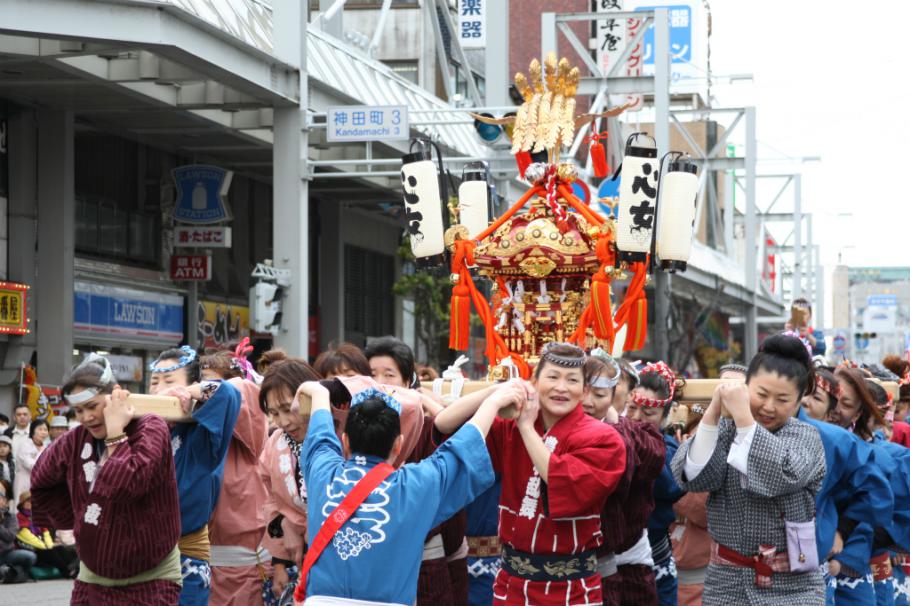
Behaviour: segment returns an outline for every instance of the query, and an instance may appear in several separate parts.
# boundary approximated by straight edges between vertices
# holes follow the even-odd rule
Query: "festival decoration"
[[[404,192],[404,201],[406,212],[407,231],[410,236],[412,251],[416,259],[424,265],[430,265],[437,261],[441,261],[445,248],[443,237],[445,228],[445,204],[447,197],[441,153],[436,145],[427,139],[416,139],[411,143],[410,152],[402,158],[401,180]],[[439,166],[438,170],[432,159],[431,148],[436,149]],[[414,151],[415,144],[419,147],[418,151]]]
[[[466,166],[462,175],[462,182],[458,189],[458,205],[456,211],[459,218],[459,223],[467,228],[469,237],[473,237],[479,234],[490,224],[490,199],[487,164],[480,162],[474,162]]]
[[[616,225],[616,244],[620,260],[627,262],[644,262],[651,250],[658,189],[659,167],[657,160],[657,145],[655,140],[644,132],[630,135],[626,143],[619,194],[618,217]]]
[[[584,348],[599,347],[609,351],[641,349],[647,336],[647,302],[645,296],[653,245],[660,173],[655,140],[643,132],[635,134],[628,141],[620,186],[618,221],[595,212],[576,196],[577,167],[570,161],[560,160],[561,149],[570,145],[578,127],[597,118],[617,116],[628,108],[624,105],[599,114],[574,115],[579,71],[550,53],[543,66],[532,60],[528,76],[517,74],[514,81],[524,100],[516,115],[500,118],[471,114],[481,123],[511,126],[512,152],[530,189],[510,208],[490,223],[478,200],[489,198],[479,170],[465,170],[452,225],[444,233],[444,245],[450,253],[450,277],[453,287],[450,309],[450,348],[463,351],[468,348],[472,308],[484,326],[491,380],[501,380],[517,375],[527,378],[547,343],[571,342]],[[665,232],[670,240],[660,248],[666,253],[667,269],[683,269],[689,255],[684,241],[686,230],[690,238],[692,219],[688,217],[684,230],[673,224],[689,184],[678,177],[690,174],[684,161],[675,162],[672,173],[683,172],[667,184],[668,216]],[[428,154],[415,155],[405,162],[402,174],[409,215],[418,209],[424,222],[418,225],[429,254],[438,254],[438,243],[424,227],[429,208],[407,199],[408,195],[438,199],[438,190],[427,192],[420,188],[437,174]],[[630,278],[623,300],[614,308],[611,285],[614,277]],[[475,282],[475,276],[491,280],[493,288],[489,301]],[[603,151],[602,134],[590,138],[592,155]],[[592,160],[598,173],[607,174],[605,154]]]
[[[657,217],[656,252],[662,271],[685,271],[691,253],[698,187],[697,168],[690,158],[678,152],[670,152],[668,155],[677,157],[669,165],[660,182]]]

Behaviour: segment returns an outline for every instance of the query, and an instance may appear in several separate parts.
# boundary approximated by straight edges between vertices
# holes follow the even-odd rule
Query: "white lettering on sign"
[[[114,303],[114,321],[129,324],[138,324],[150,326],[155,326],[156,322],[156,310],[152,307],[148,307],[131,303],[123,303],[116,301]]]
[[[173,275],[173,279],[178,280],[207,280],[208,276],[207,267],[195,267],[183,266],[175,268]]]

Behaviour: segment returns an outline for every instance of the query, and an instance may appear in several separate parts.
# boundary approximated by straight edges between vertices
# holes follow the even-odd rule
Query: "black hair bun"
[[[763,343],[761,349],[763,353],[791,359],[799,362],[803,364],[808,368],[812,367],[812,362],[811,357],[804,342],[800,339],[790,335],[784,334],[777,334],[767,338]]]
[[[355,408],[360,410],[360,416],[366,419],[375,419],[379,417],[386,408],[386,403],[380,398],[376,397],[372,397],[366,399]]]

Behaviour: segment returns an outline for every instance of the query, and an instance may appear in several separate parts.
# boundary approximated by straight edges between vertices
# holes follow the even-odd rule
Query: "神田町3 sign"
[[[409,139],[409,119],[407,106],[338,106],[328,108],[326,121],[327,141],[334,142],[352,142],[375,141],[405,140]]]

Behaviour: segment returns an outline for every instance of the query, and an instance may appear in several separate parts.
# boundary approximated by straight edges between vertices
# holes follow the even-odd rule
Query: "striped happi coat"
[[[716,449],[705,467],[695,478],[686,478],[684,466],[692,441],[688,441],[680,447],[671,464],[674,477],[682,489],[689,492],[710,492],[708,503],[708,528],[713,541],[746,556],[758,554],[760,545],[773,545],[780,551],[786,551],[785,521],[806,522],[815,518],[815,498],[826,473],[824,450],[818,431],[813,427],[792,417],[780,428],[772,432],[757,424],[748,457],[748,476],[727,464],[728,454],[736,433],[736,427],[731,419],[721,419]],[[795,606],[823,605],[825,601],[825,585],[820,571],[808,573],[774,573],[772,587],[760,588],[755,585],[755,572],[751,569],[712,564],[708,568],[703,599],[704,606],[752,605]]]

